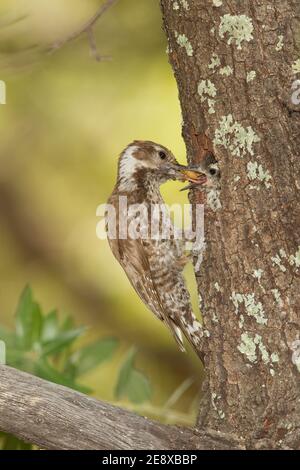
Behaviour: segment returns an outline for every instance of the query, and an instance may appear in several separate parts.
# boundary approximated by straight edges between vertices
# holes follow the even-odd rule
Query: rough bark
[[[187,145],[189,162],[197,163],[202,159],[207,149],[213,149],[221,167],[222,187],[219,197],[221,207],[206,200],[205,230],[206,246],[202,268],[197,277],[202,303],[203,322],[210,335],[205,344],[205,366],[207,374],[198,425],[239,435],[244,439],[248,448],[267,447],[300,448],[300,383],[299,340],[300,336],[299,233],[300,209],[298,193],[300,186],[300,132],[300,108],[291,103],[291,85],[298,76],[292,66],[299,57],[300,5],[297,0],[247,0],[241,1],[173,0],[161,0],[165,28],[169,44],[169,57],[177,81],[183,117],[183,136]],[[223,15],[246,15],[232,20],[245,22],[249,33],[243,41],[241,35],[230,41],[231,33],[225,31],[230,18]],[[202,202],[207,197],[196,189],[192,197],[194,202]],[[249,125],[257,137],[256,143]],[[221,134],[221,141],[217,139],[219,130]],[[227,129],[221,123],[227,121]]]
[[[11,433],[24,440],[46,449],[77,450],[145,450],[160,449],[167,450],[178,449],[182,450],[191,449],[237,449],[242,448],[237,440],[213,431],[199,432],[188,429],[162,425],[122,409],[97,400],[62,386],[54,384],[6,366],[0,366],[0,430]]]

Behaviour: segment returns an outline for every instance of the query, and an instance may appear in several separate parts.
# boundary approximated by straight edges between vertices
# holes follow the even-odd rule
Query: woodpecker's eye
[[[159,151],[159,155],[162,160],[166,159],[167,156],[165,152],[163,151]]]
[[[209,171],[210,175],[216,175],[217,171],[216,169],[212,168],[210,168]]]

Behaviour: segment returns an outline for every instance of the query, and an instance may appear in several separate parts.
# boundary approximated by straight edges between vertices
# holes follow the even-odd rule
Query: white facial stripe
[[[134,157],[133,153],[137,151],[138,150],[138,146],[132,145],[133,146],[129,146],[123,154],[120,161],[119,170],[119,175],[120,179],[124,179],[124,180],[128,179],[135,173],[136,169],[141,168],[145,166],[145,162],[143,160],[139,160]]]

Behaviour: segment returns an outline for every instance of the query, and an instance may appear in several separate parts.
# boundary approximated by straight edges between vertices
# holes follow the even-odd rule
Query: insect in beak
[[[207,181],[207,176],[203,173],[197,171],[189,170],[182,170],[182,174],[184,175],[185,179],[191,183],[187,186],[181,189],[180,191],[184,191],[185,190],[194,188],[198,186],[199,185],[204,185]]]

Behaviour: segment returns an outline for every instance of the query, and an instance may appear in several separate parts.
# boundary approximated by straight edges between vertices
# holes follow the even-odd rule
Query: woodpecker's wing
[[[165,310],[161,299],[153,278],[146,247],[145,246],[142,239],[109,239],[110,246],[114,255],[121,265],[126,273],[129,280],[137,293],[141,299],[152,312],[169,327],[173,335],[181,350],[185,352],[180,329],[170,317]]]

